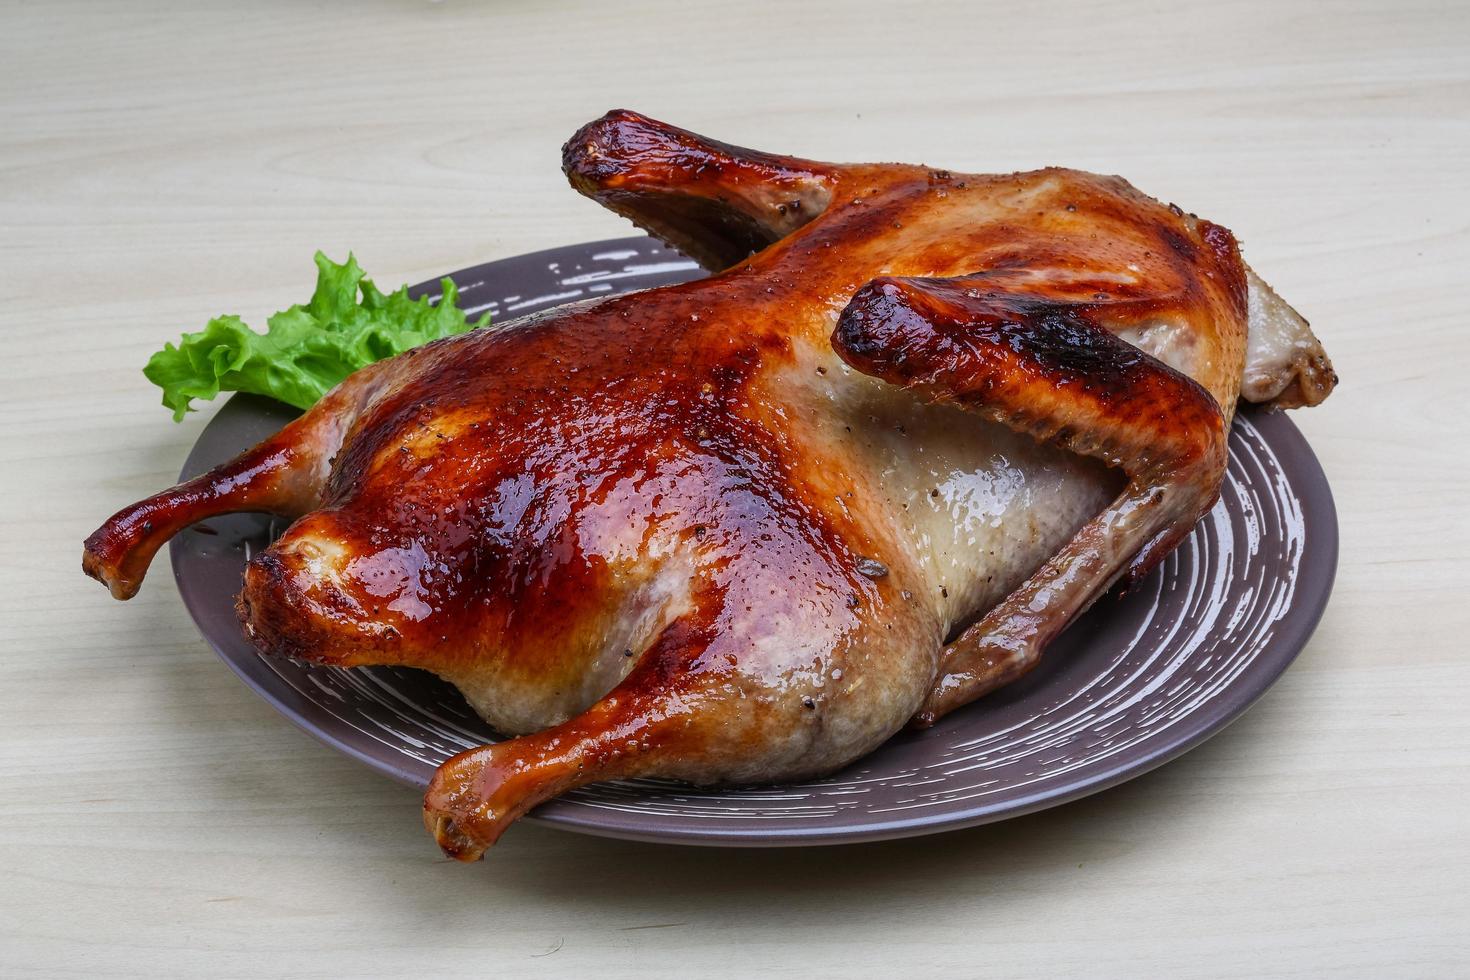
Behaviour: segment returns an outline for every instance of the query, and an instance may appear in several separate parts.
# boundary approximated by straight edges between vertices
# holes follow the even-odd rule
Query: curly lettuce
[[[239,316],[229,315],[212,319],[201,332],[183,335],[178,345],[169,343],[149,359],[143,374],[163,391],[162,403],[173,411],[174,421],[182,421],[195,399],[212,400],[222,391],[244,391],[268,396],[305,410],[355,370],[427,342],[487,325],[489,313],[470,323],[458,306],[458,291],[452,279],[441,279],[442,297],[433,303],[428,296],[410,300],[405,286],[386,296],[369,280],[350,253],[346,263],[337,265],[320,252],[314,256],[319,275],[313,297],[304,305],[295,305],[268,318],[264,335],[249,328]]]

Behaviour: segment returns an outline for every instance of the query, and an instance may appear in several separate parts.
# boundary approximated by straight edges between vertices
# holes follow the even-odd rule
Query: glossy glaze
[[[203,478],[120,513],[88,541],[86,568],[126,598],[160,540],[191,521],[225,510],[264,507],[303,517],[247,568],[240,618],[264,651],[328,664],[411,664],[452,680],[492,724],[523,737],[455,757],[440,772],[426,799],[425,820],[450,854],[474,858],[528,807],[579,783],[639,773],[706,782],[778,781],[828,772],[871,750],[921,710],[931,718],[1012,675],[1135,558],[1157,559],[1218,491],[1220,440],[1247,368],[1248,275],[1228,232],[1146,198],[1121,180],[1063,170],[981,177],[900,165],[825,165],[727,147],[628,113],[612,113],[575,135],[563,154],[573,184],[722,272],[705,280],[586,304],[442,341],[357,373],[281,435]],[[1266,398],[1322,387],[1326,360],[1281,359],[1279,342],[1252,353]],[[1302,320],[1272,320],[1292,345],[1315,344]],[[1033,615],[995,617],[1024,593]],[[1012,640],[1000,659],[975,631]],[[987,349],[1015,355],[997,373]],[[948,648],[949,634],[989,612]]]

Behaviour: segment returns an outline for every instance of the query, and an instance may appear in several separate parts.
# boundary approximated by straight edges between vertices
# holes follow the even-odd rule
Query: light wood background
[[[3,3],[0,13],[0,975],[13,976],[927,976],[1470,976],[1470,615],[1466,292],[1470,279],[1470,6],[1455,2],[965,3],[526,3],[481,4]],[[1237,230],[1251,263],[1316,324],[1344,380],[1325,407],[1298,415],[1336,490],[1344,545],[1336,594],[1316,637],[1287,676],[1240,723],[1184,759],[1114,791],[1041,815],[944,837],[831,849],[736,852],[621,843],[521,825],[478,867],[446,863],[419,827],[418,798],[301,735],[223,669],[192,630],[164,567],[131,604],[116,604],[78,571],[80,539],[116,508],[169,483],[210,412],[174,426],[138,370],[159,343],[228,310],[255,321],[310,292],[313,249],[355,253],[385,286],[540,247],[627,234],[627,225],[568,190],[558,171],[559,145],[579,124],[622,105],[737,143],[829,159],[903,159],[984,172],[1063,164],[1113,173]]]

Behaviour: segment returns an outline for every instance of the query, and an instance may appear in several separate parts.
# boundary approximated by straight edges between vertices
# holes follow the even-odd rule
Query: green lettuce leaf
[[[314,258],[319,272],[315,291],[307,305],[295,305],[268,318],[264,335],[253,331],[236,315],[213,318],[200,333],[185,334],[178,345],[168,344],[149,359],[143,374],[163,390],[163,402],[180,422],[196,399],[213,399],[222,391],[242,391],[265,395],[305,410],[355,370],[427,342],[487,325],[489,313],[471,324],[457,305],[458,291],[451,279],[441,279],[442,298],[432,305],[427,297],[409,299],[406,286],[386,296],[367,278],[350,253],[346,264],[336,264],[319,251]]]

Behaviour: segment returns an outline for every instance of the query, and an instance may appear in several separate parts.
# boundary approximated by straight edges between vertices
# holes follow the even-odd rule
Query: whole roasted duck
[[[577,304],[431,344],[357,372],[286,429],[214,471],[120,511],[86,541],[84,567],[121,599],[133,596],[158,546],[192,522],[229,511],[262,510],[297,518],[280,539],[249,562],[237,607],[244,628],[263,652],[324,664],[418,666],[449,680],[507,741],[462,753],[442,765],[425,796],[424,820],[448,854],[472,860],[532,806],[580,784],[635,775],[730,783],[789,781],[832,772],[869,752],[908,723],[924,725],[1029,671],[1057,633],[1120,578],[1141,576],[1179,542],[1219,495],[1236,399],[1287,408],[1321,402],[1337,380],[1309,326],[1244,265],[1230,230],[1142,195],[1122,179],[1060,169],[976,176],[907,165],[835,165],[751,152],[618,110],[583,128],[563,148],[572,185],[718,272],[705,280]]]

